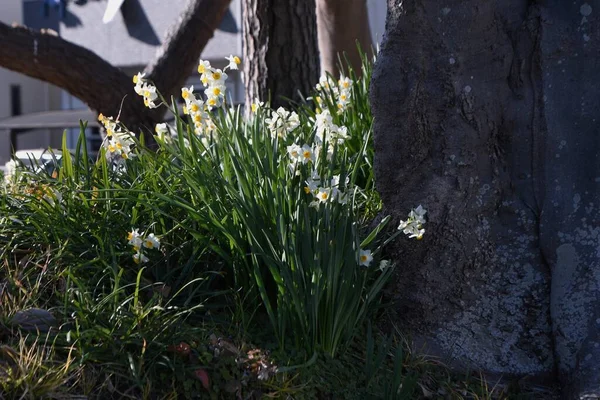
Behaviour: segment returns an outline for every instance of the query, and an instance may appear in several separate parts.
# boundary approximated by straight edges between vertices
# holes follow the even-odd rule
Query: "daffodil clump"
[[[416,209],[411,210],[408,215],[408,219],[405,221],[401,221],[399,227],[398,225],[398,230],[400,230],[410,238],[416,238],[417,240],[421,240],[425,232],[424,228],[421,227],[426,223],[425,216],[427,212],[420,204]]]
[[[112,117],[107,117],[101,114],[98,117],[99,122],[104,126],[108,142],[106,148],[110,157],[117,160],[126,160],[133,156],[132,150],[133,150],[135,144],[134,137],[131,132],[125,130],[119,122],[114,120]]]
[[[340,114],[344,112],[351,103],[352,89],[353,81],[348,77],[341,75],[336,84],[331,75],[323,75],[316,86],[317,92],[328,99],[333,104],[334,104]],[[316,96],[315,99],[320,110],[323,106],[323,100],[321,96]]]
[[[173,204],[183,208],[186,218],[210,230],[211,235],[225,234],[221,239],[240,265],[235,267],[235,281],[257,289],[282,345],[289,329],[300,332],[305,344],[312,351],[318,345],[334,355],[340,343],[349,340],[357,323],[365,317],[367,308],[360,304],[372,302],[393,269],[390,261],[381,259],[383,245],[403,232],[413,238],[422,239],[425,210],[420,206],[383,242],[379,237],[390,218],[386,218],[370,233],[357,222],[357,214],[371,194],[356,182],[365,182],[372,187],[372,178],[363,176],[371,164],[364,142],[370,141],[369,110],[363,108],[359,117],[348,112],[364,105],[354,101],[353,89],[366,98],[366,86],[342,75],[336,83],[331,76],[322,78],[316,88],[315,110],[274,108],[257,98],[251,105],[251,118],[244,122],[239,110],[227,106],[226,71],[238,69],[239,57],[229,56],[226,68],[214,68],[208,61],[200,60],[198,68],[202,90],[198,92],[193,86],[181,88],[185,118],[180,118],[174,105],[171,109],[177,119],[175,124],[160,123],[155,126],[156,141],[169,158],[169,173],[184,190]],[[133,145],[128,132],[110,118],[101,117],[110,138],[109,151],[126,159]],[[149,249],[158,249],[161,242],[152,234],[144,235],[135,229],[129,232],[128,242],[134,249],[133,261],[138,264],[149,262]],[[162,97],[141,73],[134,76],[135,90],[142,95],[147,106],[154,107]],[[346,324],[335,323],[331,310],[344,314],[355,314]],[[274,281],[277,287],[275,295],[267,293],[264,280]],[[182,227],[195,226],[186,222]]]
[[[137,94],[143,97],[143,99],[145,106],[152,109],[157,108],[160,104],[156,104],[156,101],[160,99],[157,92],[157,88],[146,79],[145,78],[145,74],[139,73],[133,77],[134,89]]]
[[[271,110],[271,117],[266,119],[265,120],[269,131],[273,137],[285,138],[295,130],[300,124],[299,118],[297,113],[289,111],[280,106],[277,110]]]
[[[134,251],[133,259],[136,264],[140,264],[148,262],[149,258],[144,254],[144,249],[150,250],[153,249],[160,250],[160,240],[152,233],[145,235],[144,233],[140,234],[138,229],[132,229],[128,234],[127,238],[128,240],[128,244],[132,246]]]
[[[216,107],[220,107],[224,104],[225,100],[226,87],[225,82],[228,76],[225,72],[229,69],[233,70],[237,70],[241,60],[236,56],[231,55],[231,56],[225,58],[230,62],[223,70],[214,68],[211,65],[208,61],[201,60],[198,67],[198,72],[200,75],[200,80],[205,88],[204,93],[206,97],[206,105],[209,111]]]

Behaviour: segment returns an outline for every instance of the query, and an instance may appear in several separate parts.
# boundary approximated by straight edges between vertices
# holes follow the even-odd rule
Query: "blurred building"
[[[107,0],[0,0],[0,21],[8,24],[17,23],[36,29],[51,29],[64,39],[91,50],[112,64],[123,69],[126,74],[132,75],[143,69],[148,62],[153,59],[167,32],[180,15],[189,0],[125,0],[113,20],[105,25],[102,21],[107,5]],[[7,162],[11,153],[11,132],[16,149],[36,149],[60,146],[64,128],[71,128],[72,124],[61,124],[87,115],[94,116],[81,101],[55,86],[0,68],[0,166]],[[241,0],[232,0],[229,10],[215,34],[204,50],[201,57],[220,67],[226,64],[225,57],[231,54],[242,54],[241,29]],[[368,0],[371,26],[374,39],[380,39],[383,32],[387,0]],[[240,75],[235,72],[228,81],[229,89],[234,101],[243,101],[243,87]],[[68,129],[68,142],[73,147],[79,133],[77,129]],[[190,83],[197,83],[198,77],[191,76]],[[90,129],[89,140],[94,141],[94,132]]]

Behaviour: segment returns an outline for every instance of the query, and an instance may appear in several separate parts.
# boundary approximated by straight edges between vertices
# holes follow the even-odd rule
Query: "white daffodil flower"
[[[315,195],[316,199],[321,203],[326,203],[324,202],[330,201],[331,195],[331,190],[328,188],[318,188],[318,192]]]
[[[152,233],[151,232],[144,240],[144,247],[151,249],[160,249],[160,240]]]
[[[258,98],[255,98],[251,105],[251,109],[253,113],[255,113],[261,108],[264,106],[264,102],[259,100]]]
[[[133,259],[136,264],[138,264],[145,263],[149,261],[148,257],[147,257],[143,254],[141,252],[137,252],[137,253],[133,255]]]
[[[198,69],[198,73],[202,75],[210,71],[211,69],[211,65],[209,61],[200,60],[199,63]]]
[[[229,56],[224,58],[229,61],[229,64],[224,68],[234,70],[238,70],[238,67],[241,63],[241,61],[239,57],[232,55]]]
[[[196,99],[195,98],[194,93],[194,89],[193,85],[188,88],[184,87],[181,89],[181,93],[182,97],[186,102],[186,104],[191,101]]]
[[[361,266],[363,266],[368,267],[371,263],[373,259],[372,255],[371,250],[366,250],[360,249],[359,254],[359,262]]]
[[[162,139],[170,132],[166,123],[160,123],[155,125],[155,131],[160,138]]]
[[[389,260],[381,260],[379,266],[379,270],[383,272],[384,271],[390,267],[391,263]]]
[[[307,180],[305,182],[307,186],[304,189],[307,194],[312,193],[313,193],[318,190],[318,188],[321,184],[321,179],[317,171],[315,170],[311,173],[311,177]]]
[[[302,146],[301,151],[301,159],[303,164],[305,164],[309,162],[314,162],[315,160],[315,154],[313,148],[306,144]]]
[[[142,239],[140,234],[139,233],[138,229],[132,229],[132,231],[128,233],[128,244],[132,245],[133,247],[136,251],[140,249],[142,245]]]
[[[302,148],[296,144],[292,144],[292,145],[287,146],[287,151],[289,156],[293,163],[297,162],[301,157],[302,149]]]

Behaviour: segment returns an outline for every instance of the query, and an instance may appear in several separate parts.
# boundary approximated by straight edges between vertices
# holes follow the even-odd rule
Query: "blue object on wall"
[[[42,12],[45,17],[49,17],[50,13],[50,9],[51,7],[57,10],[59,14],[61,19],[65,18],[66,14],[66,12],[67,0],[44,0],[43,5]]]

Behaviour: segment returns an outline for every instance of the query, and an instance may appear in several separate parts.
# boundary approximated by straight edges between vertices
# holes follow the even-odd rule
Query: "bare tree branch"
[[[132,89],[131,79],[122,72],[88,49],[69,42],[53,34],[40,32],[21,26],[11,27],[0,22],[0,66],[52,84],[62,88],[83,101],[94,110],[110,115],[116,115],[122,99],[126,96],[134,96],[135,92]],[[132,101],[124,101],[124,109],[127,110]]]
[[[164,44],[159,50],[155,59],[146,67],[144,71],[166,98],[172,95],[178,95],[187,78],[196,66],[203,50],[207,43],[213,36],[228,8],[231,0],[195,0],[189,2],[187,8],[173,26],[165,39]]]
[[[120,115],[120,120],[136,133],[140,132],[151,133],[154,125],[164,117],[165,108],[147,109],[134,91],[131,79],[118,68],[112,65],[88,49],[67,41],[54,34],[37,31],[23,26],[9,26],[0,22],[0,66],[52,84],[61,88],[80,99],[97,112],[112,116]],[[146,68],[148,76],[165,96],[176,95],[197,63],[201,53],[225,14],[231,0],[190,0],[188,5],[170,31],[156,57]],[[153,141],[151,135],[146,135],[146,140],[150,145]]]

